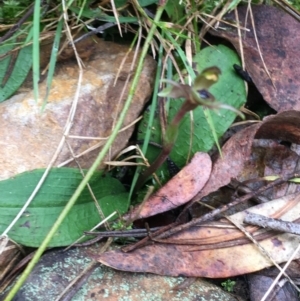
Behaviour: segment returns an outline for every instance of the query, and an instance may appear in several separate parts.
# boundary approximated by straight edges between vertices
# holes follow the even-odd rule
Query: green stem
[[[124,105],[124,108],[112,133],[95,161],[87,173],[85,177],[79,185],[67,204],[54,224],[46,237],[36,252],[34,256],[17,282],[9,293],[5,299],[5,301],[11,301],[15,295],[27,278],[35,265],[38,261],[47,247],[52,238],[55,234],[66,216],[87,184],[108,151],[122,126],[124,120],[131,103],[134,96],[134,92],[137,86],[143,66],[144,60],[147,54],[148,49],[156,29],[159,21],[164,10],[164,5],[158,7],[156,15],[148,34],[144,45],[141,54],[137,68],[130,88],[128,97]]]
[[[196,108],[198,104],[196,105],[187,99],[184,102],[172,121],[167,128],[165,137],[163,137],[163,147],[161,152],[155,160],[145,171],[139,178],[135,187],[136,192],[146,181],[165,161],[171,152],[177,138],[179,126],[180,122],[186,113]]]
[[[35,101],[38,102],[39,94],[39,86],[38,86],[40,70],[40,44],[39,40],[40,34],[40,24],[41,18],[40,20],[41,14],[40,16],[41,8],[41,0],[35,0],[34,8],[33,21],[33,53],[32,51],[33,59],[32,71],[33,77],[33,84]]]

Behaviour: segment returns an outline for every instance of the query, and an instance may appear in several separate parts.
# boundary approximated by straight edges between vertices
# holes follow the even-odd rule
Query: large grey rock
[[[179,277],[166,277],[152,274],[140,273],[132,273],[117,271],[101,265],[97,263],[96,267],[90,275],[81,282],[78,280],[66,293],[71,301],[92,301],[100,300],[115,301],[119,300],[146,301],[152,300],[159,301],[173,301],[192,300],[215,301],[234,301],[237,299],[224,291],[219,287],[199,278],[193,283],[184,287],[180,290],[171,290],[175,287],[183,282],[185,278]],[[14,301],[38,301],[42,300],[53,301],[60,295],[72,280],[76,278],[91,262],[89,254],[99,252],[100,246],[91,246],[93,247],[76,248],[68,251],[58,250],[51,251],[44,255],[14,299]]]

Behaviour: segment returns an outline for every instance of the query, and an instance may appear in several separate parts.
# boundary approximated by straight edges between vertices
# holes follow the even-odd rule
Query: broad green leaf
[[[42,187],[35,198],[19,220],[8,234],[9,237],[20,244],[33,247],[38,247],[43,240],[55,221],[83,178],[78,169],[65,168],[53,168]],[[18,213],[27,199],[30,195],[41,177],[44,171],[40,169],[30,172],[26,172],[8,180],[0,181],[0,230],[2,233]],[[93,200],[87,188],[85,188],[81,195],[54,237],[49,245],[50,247],[63,246],[67,246],[82,236],[83,232],[89,230],[101,221]],[[120,214],[125,213],[128,209],[128,194],[121,183],[116,179],[109,177],[104,177],[100,172],[96,172],[90,181],[90,185],[95,196],[105,216],[107,216],[116,210]]]
[[[212,86],[209,90],[218,102],[226,104],[238,109],[246,102],[246,93],[243,80],[237,76],[233,68],[233,64],[240,64],[239,57],[234,51],[222,45],[205,48],[193,58],[198,74],[206,68],[214,66],[218,67],[221,71],[218,82]],[[215,142],[214,136],[208,123],[202,107],[197,107],[193,112],[193,122],[190,115],[186,114],[181,123],[179,129],[178,137],[174,147],[169,157],[181,168],[188,162],[195,152],[200,151],[207,152],[214,146]],[[226,109],[221,109],[217,111],[210,111],[217,137],[220,138],[233,122],[236,117],[235,113]],[[158,113],[151,128],[151,142],[161,144],[161,127]],[[169,106],[168,122],[171,121],[183,103],[183,99],[171,99]],[[146,156],[151,163],[161,150],[157,147],[149,144]],[[138,139],[142,140],[147,130],[146,126],[148,117],[148,110],[144,115],[144,121],[139,124]],[[158,176],[167,178],[166,168],[159,171]]]
[[[1,102],[7,99],[19,88],[26,78],[30,69],[32,65],[32,45],[28,45],[28,46],[21,48],[19,52],[15,52],[16,60],[12,54],[0,60],[0,102]],[[0,56],[3,55],[15,47],[17,44],[10,43],[8,44],[3,44],[0,48]]]

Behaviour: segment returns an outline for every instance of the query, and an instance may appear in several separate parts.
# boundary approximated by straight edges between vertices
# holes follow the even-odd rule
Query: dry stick
[[[167,231],[173,227],[174,227],[180,224],[178,222],[174,222],[176,223],[173,223],[164,227],[163,227],[157,231],[153,233],[152,232],[151,238],[148,236],[143,239],[132,245],[127,246],[122,248],[122,251],[125,252],[129,252],[137,248],[142,247],[148,243],[151,239],[152,238],[157,237],[161,237],[158,235],[160,235]]]
[[[84,244],[85,243],[78,244],[76,244],[86,236],[84,235],[83,235],[74,242],[66,248],[63,250],[66,251],[70,248],[74,246],[87,246],[92,244],[96,242],[95,238],[94,240],[93,238],[93,242],[89,241]],[[116,213],[116,211],[113,212],[113,213],[108,216],[103,220],[100,222],[89,231],[93,231],[112,218]],[[98,237],[97,241],[99,241],[101,238]]]
[[[295,223],[296,222],[289,222],[264,216],[259,214],[255,214],[250,212],[247,212],[243,222],[245,222],[249,224],[256,225],[265,228],[269,228],[271,229],[294,234],[300,235],[300,225]]]
[[[87,235],[97,235],[96,237],[85,242],[81,243],[77,243],[72,246],[74,246],[78,247],[89,246],[99,241],[104,238],[110,237],[125,238],[129,237],[140,238],[146,237],[149,233],[150,232],[146,229],[130,229],[132,230],[114,231],[105,231],[101,232],[85,231],[84,234]],[[162,227],[157,227],[153,228],[150,228],[151,233],[153,233],[161,228]]]
[[[145,237],[149,232],[151,233],[160,229],[162,228],[160,227],[154,227],[156,228],[144,229],[133,229],[129,230],[113,231],[107,231],[97,232],[85,231],[84,233],[87,235],[95,235],[103,237]]]
[[[152,234],[152,236],[161,239],[166,238],[172,235],[209,220],[215,216],[227,210],[232,207],[244,202],[261,193],[269,189],[274,187],[274,186],[282,184],[297,176],[294,174],[289,174],[291,175],[284,176],[253,192],[249,194],[237,199],[232,202],[212,211],[212,212],[208,213],[201,217],[193,219],[189,222],[184,224],[180,224],[180,222],[176,222],[169,225]],[[149,236],[134,244],[126,247],[122,249],[124,252],[128,252],[142,246],[150,240]]]

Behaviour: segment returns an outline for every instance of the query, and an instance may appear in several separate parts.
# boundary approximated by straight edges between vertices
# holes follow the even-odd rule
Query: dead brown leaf
[[[252,148],[252,142],[256,133],[260,126],[260,124],[255,124],[244,129],[240,131],[229,139],[226,143],[222,149],[222,157],[219,157],[213,165],[212,171],[209,179],[203,189],[195,196],[194,200],[198,200],[202,198],[210,193],[215,191],[221,187],[229,184],[232,178],[235,178],[242,172],[244,164],[250,156]]]
[[[242,6],[238,8],[238,12],[240,24],[251,30],[246,32],[242,31],[243,50],[245,59],[245,66],[254,83],[268,104],[277,111],[284,111],[293,109],[300,110],[300,87],[299,83],[300,77],[300,63],[298,51],[300,43],[299,37],[300,23],[288,14],[273,6],[266,5],[253,5],[252,8],[256,33],[261,52],[267,68],[270,72],[271,80],[263,65],[255,39],[254,30],[249,12],[247,12],[247,6]],[[239,53],[239,38],[236,28],[222,23],[222,27],[226,30],[210,30],[211,34],[222,37],[230,41]],[[225,16],[228,21],[236,24],[235,15],[232,11],[231,13]]]
[[[243,233],[239,230],[235,228],[229,222],[225,221],[221,224],[213,223],[208,223],[200,226],[196,226],[172,236],[173,244],[159,243],[155,243],[133,251],[129,253],[125,253],[120,250],[109,251],[94,258],[101,263],[116,269],[135,272],[149,272],[162,275],[202,277],[217,278],[229,277],[237,275],[249,273],[271,266],[272,262],[261,253],[248,239],[238,240],[237,237],[243,238]],[[269,237],[260,241],[261,246],[270,254],[275,261],[280,263],[288,260],[300,242],[299,236],[291,234],[278,234],[264,230],[259,230],[251,226],[246,228],[251,232],[254,237],[264,234],[269,233]],[[254,213],[258,213],[270,216],[280,216],[285,220],[293,220],[297,218],[300,210],[300,195],[292,195],[258,205],[248,210]],[[241,223],[246,212],[241,212],[231,216],[235,221]],[[177,243],[173,243],[176,238]],[[223,244],[225,240],[228,244]]]
[[[201,190],[206,183],[210,175],[212,164],[209,154],[197,152],[194,156],[189,164],[187,165],[160,189],[156,192],[145,202],[139,206],[138,206],[129,214],[124,217],[125,220],[132,220],[149,217],[172,209],[184,204],[191,200],[199,190]]]

